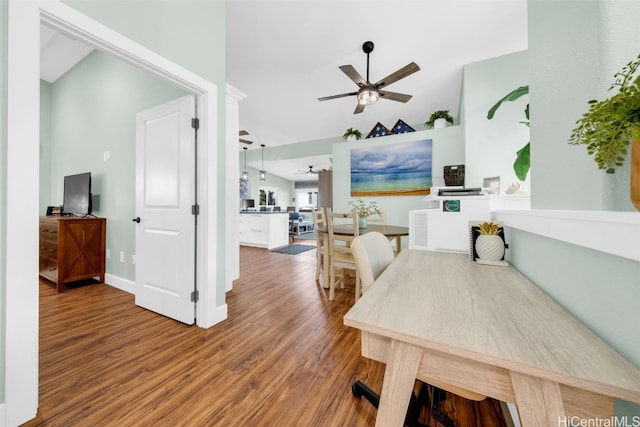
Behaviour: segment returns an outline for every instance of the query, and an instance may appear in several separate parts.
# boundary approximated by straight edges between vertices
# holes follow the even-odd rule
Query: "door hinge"
[[[200,129],[199,128],[199,118],[192,118],[191,123],[192,128],[196,130]]]
[[[198,302],[199,300],[199,291],[197,290],[195,290],[191,292],[191,302]]]
[[[199,210],[199,206],[198,204],[194,204],[193,206],[192,204],[192,215],[194,215],[196,216],[200,214]]]

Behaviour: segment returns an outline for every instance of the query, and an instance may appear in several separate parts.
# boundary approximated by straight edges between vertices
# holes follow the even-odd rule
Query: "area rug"
[[[305,245],[295,244],[293,245],[270,251],[271,252],[289,254],[296,255],[316,248],[316,246],[309,245]]]

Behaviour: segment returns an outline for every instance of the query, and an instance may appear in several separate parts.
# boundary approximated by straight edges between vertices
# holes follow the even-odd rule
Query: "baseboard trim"
[[[118,289],[122,290],[131,294],[135,294],[135,282],[113,275],[109,274],[105,274],[105,283]]]

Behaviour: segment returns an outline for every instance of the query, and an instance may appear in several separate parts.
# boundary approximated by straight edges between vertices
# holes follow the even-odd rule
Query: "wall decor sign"
[[[432,139],[427,139],[380,146],[369,146],[361,148],[355,148],[351,150],[351,196],[379,196],[402,195],[428,195],[432,184]]]

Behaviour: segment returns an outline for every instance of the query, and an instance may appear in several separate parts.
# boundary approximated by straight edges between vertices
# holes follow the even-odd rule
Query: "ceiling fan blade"
[[[365,108],[365,105],[359,103],[358,102],[353,114],[357,114],[363,112]]]
[[[251,141],[243,139],[240,138],[239,141],[240,143],[249,144],[247,145],[253,144],[253,141]]]
[[[240,130],[239,132],[239,136],[245,136],[250,134],[245,130]]]
[[[366,86],[367,85],[367,81],[358,73],[352,65],[344,65],[339,67],[350,79],[360,87]]]
[[[318,98],[319,101],[324,101],[338,98],[357,95],[357,92],[352,92],[348,93],[345,93],[337,95],[330,96]]]
[[[405,103],[409,101],[412,97],[412,95],[409,95],[395,92],[385,91],[378,91],[381,98],[382,99],[391,100]]]
[[[374,84],[378,89],[391,84],[416,72],[420,70],[419,66],[415,62],[411,62],[411,63],[380,80]]]

